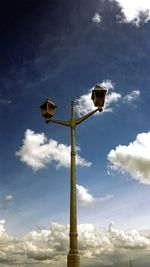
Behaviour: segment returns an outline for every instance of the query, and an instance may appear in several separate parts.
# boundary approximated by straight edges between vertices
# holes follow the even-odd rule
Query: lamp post
[[[130,267],[132,267],[132,261],[130,257]]]
[[[77,235],[78,237],[77,230],[77,218],[76,197],[76,156],[75,135],[75,129],[77,125],[78,125],[92,115],[97,111],[102,112],[105,100],[106,92],[107,90],[98,85],[97,84],[92,92],[92,97],[91,97],[93,101],[95,106],[97,107],[96,109],[81,117],[77,119],[75,116],[74,101],[71,102],[71,119],[68,121],[60,120],[56,120],[52,119],[53,116],[57,107],[56,106],[48,97],[45,102],[40,106],[42,115],[45,119],[46,124],[47,123],[51,122],[70,127],[71,131],[71,155],[70,176],[70,234],[69,232],[70,240],[70,249],[67,258],[67,267],[80,267],[80,258],[78,250]]]

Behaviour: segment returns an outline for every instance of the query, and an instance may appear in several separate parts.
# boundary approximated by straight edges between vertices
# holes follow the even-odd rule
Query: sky
[[[150,93],[150,3],[146,0],[80,0],[76,1],[40,0],[35,1],[31,0],[8,0],[0,4],[0,122],[1,127],[0,136],[1,157],[0,180],[0,266],[4,267],[13,266],[41,267],[48,266],[62,267],[66,266],[66,256],[69,251],[69,233],[70,137],[69,128],[51,123],[46,124],[40,113],[40,106],[46,98],[50,97],[57,107],[54,119],[69,120],[71,115],[71,100],[75,101],[76,118],[81,117],[95,108],[91,98],[91,93],[97,83],[108,90],[103,111],[98,112],[76,127],[77,167],[77,196],[78,218],[79,249],[81,257],[81,267],[109,267],[129,266],[129,259],[132,258],[133,266],[149,267],[150,257],[150,150],[149,111]]]

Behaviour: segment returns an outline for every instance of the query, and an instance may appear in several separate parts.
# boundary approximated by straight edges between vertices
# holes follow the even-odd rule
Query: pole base
[[[80,257],[78,252],[74,253],[70,253],[72,252],[70,251],[67,257],[67,267],[80,267]]]

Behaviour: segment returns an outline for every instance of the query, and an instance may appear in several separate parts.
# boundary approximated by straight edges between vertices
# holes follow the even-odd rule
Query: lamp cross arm
[[[70,121],[58,120],[51,119],[47,122],[52,122],[58,124],[66,126],[70,126]]]
[[[96,111],[102,112],[102,108],[100,107],[90,112],[83,116],[78,119],[76,119],[76,125],[80,124],[82,122],[92,115],[96,112],[98,112]]]

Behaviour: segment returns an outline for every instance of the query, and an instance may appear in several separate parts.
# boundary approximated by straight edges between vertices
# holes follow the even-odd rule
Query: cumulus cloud
[[[62,255],[66,256],[66,251],[68,250],[69,230],[69,226],[62,225],[58,223],[51,223],[50,225],[50,229],[47,230],[33,231],[24,237],[25,249],[29,258],[33,258],[37,260],[57,259],[57,256]]]
[[[115,106],[119,103],[123,103],[130,104],[137,100],[140,95],[140,91],[138,90],[134,90],[130,92],[126,95],[122,96],[121,93],[116,92],[115,89],[115,84],[110,80],[105,80],[99,85],[107,89],[107,93],[105,101],[105,106],[104,104],[103,112],[113,112]],[[95,88],[93,86],[92,88],[88,90],[86,94],[82,95],[77,99],[76,100],[76,112],[78,116],[82,116],[91,111],[95,109],[95,107],[92,100],[91,99],[92,90]],[[97,112],[93,115],[98,115],[102,113]]]
[[[101,21],[101,17],[98,13],[94,13],[96,14],[92,17],[92,20],[94,23],[99,24]]]
[[[122,9],[123,15],[124,13],[124,18],[122,18],[122,22],[131,23],[137,26],[139,26],[141,22],[145,23],[149,21],[150,19],[150,2],[146,0],[131,0],[133,1],[127,0],[110,0],[113,1],[117,1],[120,6]]]
[[[112,105],[118,102],[121,98],[121,94],[114,91],[114,83],[110,80],[104,80],[100,85],[108,90],[107,95],[105,101],[104,113],[105,112],[112,112],[113,110],[113,109]],[[92,100],[91,99],[91,94],[94,87],[93,87],[85,94],[79,97],[80,98],[76,100],[76,111],[79,116],[81,116],[93,110],[94,110],[95,107]],[[101,114],[97,112],[95,115]]]
[[[110,223],[109,228],[109,234],[110,238],[113,243],[115,247],[122,248],[131,248],[129,249],[136,248],[145,248],[143,249],[149,248],[150,244],[150,240],[144,236],[141,235],[138,231],[134,229],[134,230],[127,231],[119,230],[114,228],[114,224],[112,223]]]
[[[82,186],[77,184],[76,186],[77,190],[78,201],[80,205],[85,206],[93,203],[97,200],[88,192],[88,188],[87,190],[86,188]]]
[[[129,231],[116,229],[111,222],[108,229],[109,230],[96,227],[92,224],[82,224],[78,225],[78,241],[80,254],[84,263],[87,263],[86,266],[99,266],[109,264],[122,263],[126,258],[127,262],[130,253],[134,253],[135,258],[143,255],[143,257],[149,254],[150,244],[150,236],[149,231],[138,231],[135,229]],[[8,262],[16,264],[23,263],[40,264],[48,263],[52,266],[57,266],[59,267],[66,266],[66,258],[69,248],[69,226],[56,223],[51,223],[49,229],[34,230],[22,238],[17,240],[14,238],[8,235],[5,229],[5,221],[1,219],[0,224],[0,263]],[[97,261],[99,265],[96,265]]]
[[[67,169],[70,165],[70,146],[65,145],[63,144],[59,144],[56,140],[52,139],[48,140],[44,133],[36,133],[33,131],[29,129],[27,129],[24,136],[23,143],[19,150],[15,153],[20,159],[21,161],[25,162],[28,166],[32,167],[35,171],[39,169],[43,168],[48,164],[52,162],[54,162],[55,163],[57,168],[62,167],[66,167]],[[87,166],[87,167],[91,166],[91,163],[86,161],[84,158],[80,157],[77,153],[76,161],[77,165],[83,166]],[[77,152],[79,151],[79,147],[77,147]]]
[[[4,227],[5,223],[5,220],[0,220],[0,236],[1,236],[5,235],[6,231]]]
[[[146,237],[142,235],[136,230],[129,231],[124,231],[118,230],[113,227],[107,231],[103,231],[96,227],[92,224],[78,224],[79,243],[79,247],[80,253],[83,256],[81,257],[89,260],[92,259],[93,263],[98,260],[100,264],[109,261],[109,263],[113,263],[112,257],[118,254],[125,255],[129,249],[133,250],[140,249],[144,251],[150,247],[150,240]],[[69,235],[69,226],[63,225],[56,223],[52,223],[49,230],[34,231],[28,234],[24,239],[25,250],[28,257],[37,260],[46,260],[48,259],[52,261],[60,259],[59,257],[64,260],[64,258],[69,249],[68,245]]]
[[[132,92],[128,94],[123,97],[123,102],[125,103],[129,103],[130,104],[134,102],[136,100],[137,100],[140,95],[140,91],[138,90],[133,90]]]
[[[87,206],[93,204],[97,202],[104,202],[109,200],[113,197],[111,195],[107,195],[107,196],[101,198],[97,198],[93,196],[89,193],[88,189],[82,186],[77,184],[76,186],[77,190],[77,193],[79,205],[83,206]]]
[[[115,170],[121,171],[121,172],[129,174],[132,178],[144,184],[150,184],[150,136],[150,132],[146,132],[148,133],[142,133],[138,134],[135,140],[128,145],[127,146],[123,145],[119,145],[114,149],[110,151],[108,155],[108,159],[111,163],[110,167]]]
[[[113,104],[118,102],[121,98],[121,94],[116,92],[113,92],[109,93],[106,99],[105,104],[104,112],[112,112],[113,110],[114,109],[110,106]]]
[[[5,220],[0,220],[0,263],[6,263],[13,262],[15,258],[15,253],[17,253],[17,251],[19,256],[19,253],[17,242],[15,238],[11,236],[6,232],[5,225]]]

